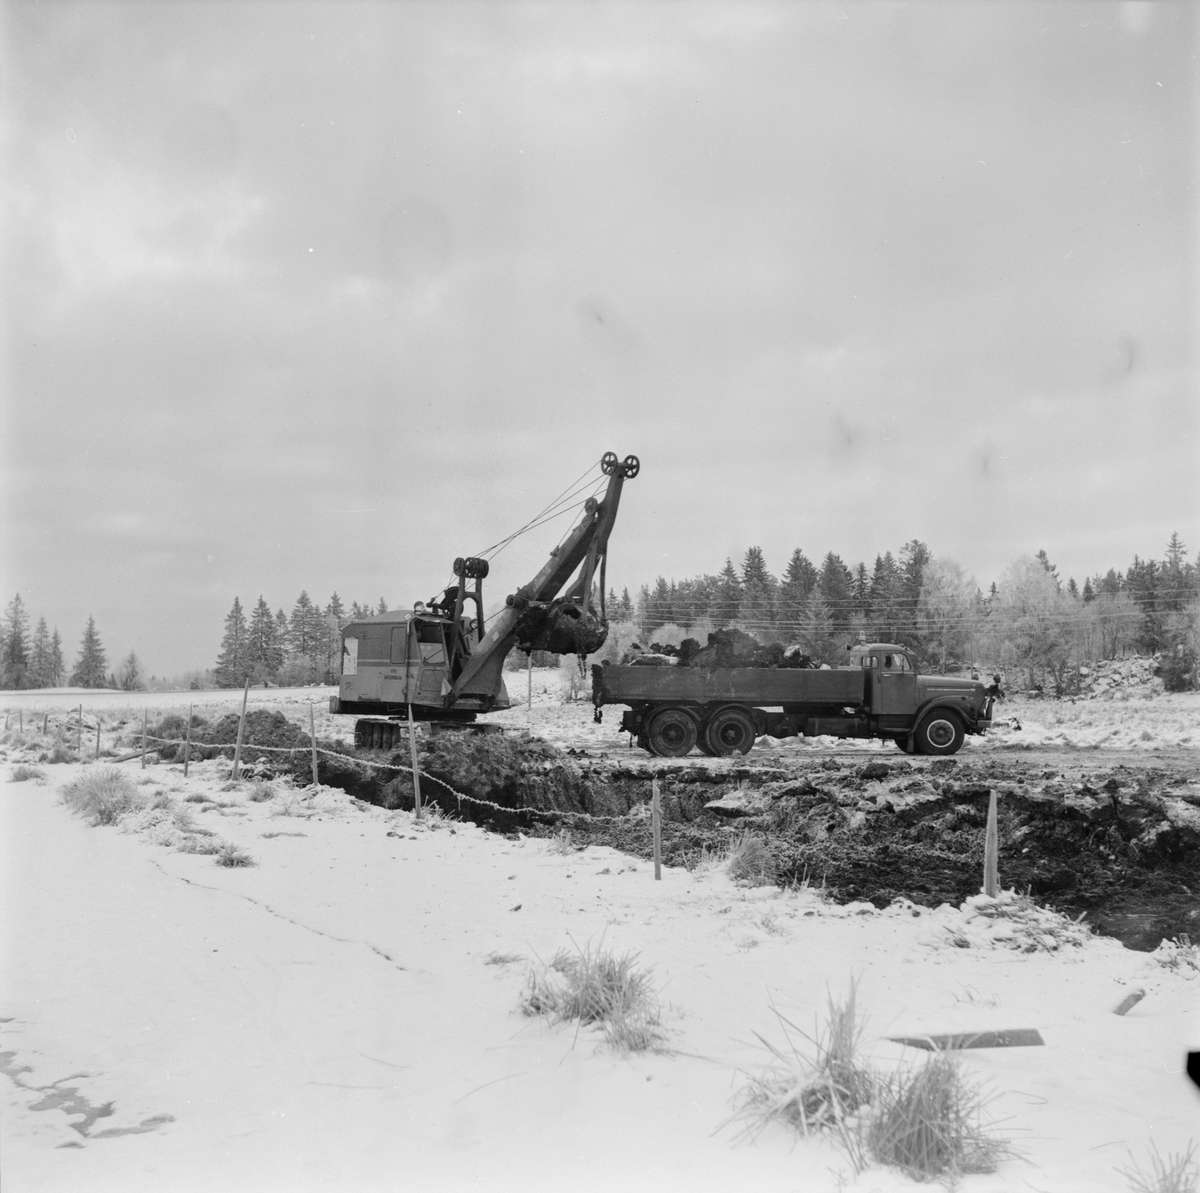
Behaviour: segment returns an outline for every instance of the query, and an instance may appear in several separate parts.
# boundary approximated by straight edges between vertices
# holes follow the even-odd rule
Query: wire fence
[[[416,772],[420,777],[438,785],[456,799],[461,810],[462,801],[508,814],[523,813],[552,819],[573,818],[596,822],[627,822],[643,818],[644,813],[632,813],[619,816],[587,813],[568,810],[542,809],[525,806],[509,806],[458,791],[444,780],[417,768]],[[296,756],[313,752],[354,764],[376,769],[412,774],[415,769],[410,765],[400,765],[369,760],[319,746],[274,747],[242,742],[241,749],[245,752],[258,751]],[[184,739],[170,739],[147,735],[145,742],[181,746],[206,750],[237,750],[237,743],[188,742]]]

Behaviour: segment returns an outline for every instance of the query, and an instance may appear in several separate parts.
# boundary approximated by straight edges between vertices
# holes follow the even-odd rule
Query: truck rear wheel
[[[727,708],[717,712],[708,722],[705,731],[705,741],[713,755],[726,756],[735,753],[746,754],[753,746],[756,736],[752,718],[743,710],[736,708]]]
[[[651,753],[664,757],[680,757],[689,753],[697,743],[697,726],[693,718],[681,708],[665,708],[654,714],[647,725],[647,739]]]
[[[942,756],[955,754],[962,745],[964,738],[964,729],[961,721],[955,713],[946,709],[936,709],[928,714],[921,722],[915,734],[917,751],[922,754]]]

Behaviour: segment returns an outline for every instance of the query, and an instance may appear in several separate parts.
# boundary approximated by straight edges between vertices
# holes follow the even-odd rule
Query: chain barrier
[[[541,809],[523,806],[511,807],[459,792],[443,780],[418,768],[420,777],[437,784],[451,794],[459,803],[460,810],[462,801],[510,814],[521,813],[557,819],[569,817],[588,821],[622,823],[642,818],[642,814],[632,813],[623,816],[599,815],[582,812]],[[317,753],[368,767],[411,774],[413,767],[371,761],[318,746]],[[271,747],[242,742],[242,752],[257,751],[288,754],[311,753],[312,745],[291,747]],[[191,746],[198,749],[231,750],[236,748],[235,742],[226,744],[192,741]],[[187,744],[184,739],[166,739],[148,735],[145,741],[182,746]]]

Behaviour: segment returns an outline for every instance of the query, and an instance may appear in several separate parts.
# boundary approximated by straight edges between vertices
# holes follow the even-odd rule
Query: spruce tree
[[[18,592],[5,609],[0,641],[0,686],[15,689],[30,686],[29,673],[28,617],[21,598]]]
[[[48,627],[44,617],[39,617],[33,638],[30,659],[29,677],[31,687],[43,688],[55,686],[52,668],[51,640]]]
[[[324,611],[324,623],[325,635],[322,668],[326,682],[335,682],[341,668],[342,632],[349,619],[339,596],[336,591],[332,595]]]
[[[235,596],[231,609],[225,620],[225,629],[220,654],[213,672],[214,681],[220,688],[233,688],[242,686],[249,674],[248,655],[248,634],[245,616],[239,599]]]
[[[722,627],[737,619],[740,612],[742,593],[741,581],[732,563],[731,559],[727,557],[725,564],[717,579],[717,584],[713,596],[711,615],[714,622],[718,627]]]
[[[775,611],[777,582],[767,569],[761,547],[753,546],[748,548],[743,561],[742,574],[742,594],[740,616],[753,629],[763,633],[769,632],[775,621]]]
[[[97,631],[93,617],[89,615],[81,643],[80,654],[71,676],[71,685],[86,688],[100,688],[105,686],[107,665],[106,654]]]
[[[1082,593],[1082,598],[1085,604],[1090,603],[1095,599],[1095,593],[1090,578],[1086,578]]]
[[[252,681],[258,685],[275,679],[282,664],[282,652],[278,639],[277,621],[261,594],[248,623],[247,664]]]
[[[65,668],[65,662],[62,650],[61,637],[56,626],[51,638],[50,665],[51,686],[61,686],[66,675]]]
[[[837,629],[844,629],[849,626],[854,611],[853,574],[836,553],[827,553],[822,565],[819,578],[818,591],[827,608],[833,624]]]
[[[807,602],[817,582],[817,571],[800,548],[795,548],[785,571],[779,592],[778,614],[781,625],[791,639],[795,639],[801,623],[804,619]]]
[[[385,599],[382,596],[379,600],[376,612],[379,614],[383,614],[389,612],[388,607]]]
[[[632,620],[633,614],[633,606],[629,591],[627,587],[623,588],[620,603],[620,612],[619,619],[627,621]]]
[[[311,660],[315,655],[316,640],[314,620],[314,606],[306,591],[302,590],[294,605],[289,619],[287,644],[289,654],[304,656]]]

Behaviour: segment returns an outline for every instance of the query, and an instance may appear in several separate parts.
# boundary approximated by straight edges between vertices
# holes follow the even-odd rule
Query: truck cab
[[[982,682],[943,676],[923,675],[918,672],[912,655],[903,647],[886,642],[856,646],[851,654],[851,666],[861,668],[867,676],[866,697],[869,711],[881,736],[894,736],[906,746],[909,736],[916,738],[916,746],[922,753],[954,753],[959,748],[966,733],[983,733],[991,724],[992,699]]]

